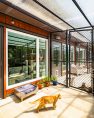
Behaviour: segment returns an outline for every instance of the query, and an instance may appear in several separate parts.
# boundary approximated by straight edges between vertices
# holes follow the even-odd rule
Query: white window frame
[[[39,77],[39,38],[41,41],[41,39],[46,41],[46,75],[48,75],[48,40],[49,39],[43,38],[29,34],[14,30],[7,28],[6,29],[6,89],[8,89],[23,85],[24,84],[28,84],[28,83],[36,81],[41,79],[41,77]],[[8,85],[8,33],[9,31],[12,32],[20,34],[31,37],[36,38],[36,78],[32,79],[33,80],[28,80],[23,82],[14,84],[12,85]]]

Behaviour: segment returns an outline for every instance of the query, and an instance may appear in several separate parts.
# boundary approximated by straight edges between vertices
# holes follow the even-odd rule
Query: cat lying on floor
[[[40,109],[44,107],[45,107],[46,104],[51,104],[52,102],[54,110],[56,107],[56,103],[58,99],[61,99],[61,95],[59,94],[55,94],[57,95],[48,96],[44,96],[33,102],[30,103],[33,104],[37,102],[40,104],[38,106],[36,110],[38,113]]]

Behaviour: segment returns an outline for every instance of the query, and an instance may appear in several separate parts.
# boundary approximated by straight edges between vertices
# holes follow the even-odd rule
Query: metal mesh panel
[[[73,55],[72,46],[70,43],[70,51],[69,49],[70,56],[70,61],[69,76],[69,82],[70,86],[83,90],[87,92],[91,92],[90,93],[92,92],[91,73],[91,64],[92,66],[91,59],[91,55],[92,57],[91,52],[91,43],[87,42],[77,42],[75,46],[74,44],[75,52],[74,50],[74,55]],[[73,62],[71,58],[74,57],[74,61]],[[72,54],[73,56],[71,56]]]

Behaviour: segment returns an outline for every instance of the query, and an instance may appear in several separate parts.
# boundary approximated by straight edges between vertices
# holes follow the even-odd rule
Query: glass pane
[[[61,62],[58,62],[58,63],[57,67],[55,63],[54,62],[54,61],[52,61],[52,76],[61,76],[61,65],[62,67]]]
[[[66,62],[62,62],[62,76],[66,75]]]
[[[79,48],[81,47],[77,48],[76,49],[76,62],[80,64],[79,65],[86,62],[86,49],[84,48]]]
[[[87,22],[83,16],[75,5],[72,1],[73,0],[37,0],[44,5],[46,7],[56,14],[63,19],[73,26],[76,27],[80,27],[89,26],[88,22]],[[84,3],[86,3],[85,1]]]
[[[76,64],[79,64],[79,48],[76,48]]]
[[[36,78],[36,40],[33,40],[35,41],[31,44],[27,44],[27,54],[28,68],[28,79],[32,78]],[[33,45],[33,46],[32,47],[32,45]]]
[[[62,61],[66,61],[66,44],[62,44]]]
[[[39,42],[39,76],[41,77],[46,75],[46,41],[44,39],[44,41],[40,39]]]
[[[54,42],[53,40],[52,45],[52,75],[55,76],[61,76],[61,61],[60,63],[61,59],[61,43],[57,42]]]
[[[12,32],[8,32],[8,85],[11,85],[25,81],[36,78],[36,39],[32,37],[26,36],[22,34]]]
[[[81,48],[80,47],[79,58],[80,63],[83,63],[85,60],[85,49]]]
[[[61,61],[61,43],[56,42],[52,42],[52,60],[53,60],[55,65],[58,66],[59,61]]]
[[[62,62],[61,64],[61,68],[62,72],[61,70],[61,74],[58,78],[58,82],[62,84],[66,85],[66,62]]]
[[[74,60],[74,46],[71,46],[70,49],[70,61],[73,62]]]

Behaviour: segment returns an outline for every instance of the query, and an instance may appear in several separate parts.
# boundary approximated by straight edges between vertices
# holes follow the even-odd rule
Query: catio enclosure
[[[94,5],[93,7],[94,1],[86,0],[86,6],[85,4],[85,0],[14,0],[16,1],[10,0],[1,0],[0,3],[0,97],[4,98],[13,92],[15,87],[30,83],[34,83],[40,80],[45,76],[53,76],[53,75],[58,77],[58,83],[64,84],[67,87],[74,87],[94,94],[94,19],[94,15],[93,10],[94,12]]]

